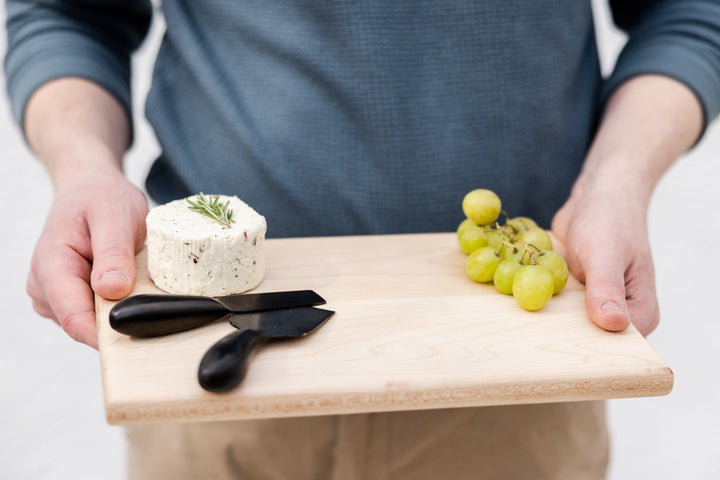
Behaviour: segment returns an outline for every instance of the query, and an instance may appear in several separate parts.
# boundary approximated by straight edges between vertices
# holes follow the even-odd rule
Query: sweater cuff
[[[128,118],[132,118],[132,107],[129,80],[129,65],[124,65],[108,51],[98,44],[88,42],[82,36],[67,32],[51,36],[27,39],[6,58],[7,84],[13,114],[20,127],[24,126],[24,116],[28,101],[34,92],[45,83],[61,77],[78,77],[92,81],[103,87],[119,101],[128,114]]]
[[[612,74],[605,84],[603,92],[603,101],[606,102],[615,90],[624,82],[633,77],[645,74],[658,74],[672,78],[686,85],[697,97],[702,107],[703,119],[701,138],[708,125],[720,112],[720,84],[718,72],[720,72],[720,59],[714,57],[709,53],[705,55],[696,50],[675,43],[669,44],[652,43],[644,45],[628,45],[620,56]]]

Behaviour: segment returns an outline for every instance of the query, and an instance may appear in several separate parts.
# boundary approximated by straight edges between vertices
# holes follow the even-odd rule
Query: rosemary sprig
[[[233,211],[228,208],[230,202],[220,203],[219,196],[207,197],[201,192],[196,197],[196,201],[192,201],[189,197],[187,200],[190,209],[209,217],[217,221],[227,228],[231,228],[231,223],[235,223],[232,217]]]

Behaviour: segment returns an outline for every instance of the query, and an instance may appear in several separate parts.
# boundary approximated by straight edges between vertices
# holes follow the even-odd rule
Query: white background
[[[613,444],[610,479],[720,479],[720,388],[717,381],[720,362],[720,327],[717,310],[720,222],[717,195],[720,176],[720,125],[712,126],[701,144],[674,166],[661,182],[652,200],[650,215],[650,237],[655,260],[662,319],[660,327],[647,339],[675,373],[675,386],[670,396],[609,401],[609,419]],[[98,352],[69,340],[54,323],[35,315],[23,288],[34,243],[39,235],[51,200],[51,186],[42,168],[27,151],[3,93],[0,103],[0,198],[2,207],[0,255],[5,266],[0,277],[0,302],[2,306],[0,346],[0,479],[47,480],[78,479],[122,479],[125,471],[123,429],[105,424]],[[139,185],[158,148],[142,115],[142,98],[148,87],[150,67],[163,23],[157,20],[148,40],[136,59],[136,142],[125,163],[128,176]],[[596,2],[603,69],[609,69],[624,39],[609,23],[605,7]],[[0,50],[5,51],[5,38],[0,39]],[[4,7],[0,7],[0,20],[4,20]],[[0,75],[0,85],[4,94],[4,79]]]

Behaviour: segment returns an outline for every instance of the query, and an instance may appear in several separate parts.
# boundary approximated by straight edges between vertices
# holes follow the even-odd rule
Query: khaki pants
[[[230,479],[275,480],[429,480],[498,479],[567,480],[604,479],[608,461],[608,439],[604,402],[599,401],[367,414],[184,424],[168,424],[128,427],[129,475],[131,480]]]

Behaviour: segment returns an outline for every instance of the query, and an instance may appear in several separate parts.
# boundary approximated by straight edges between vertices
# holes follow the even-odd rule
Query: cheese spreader
[[[198,369],[198,381],[205,390],[220,393],[228,391],[236,387],[246,375],[248,359],[253,349],[272,339],[284,339],[308,335],[330,318],[335,312],[312,307],[296,307],[294,308],[232,315],[228,321],[239,330],[224,337],[216,343],[204,354]]]
[[[238,294],[216,297],[161,294],[142,294],[129,297],[117,303],[109,312],[109,322],[111,327],[118,332],[135,337],[146,338],[178,333],[199,327],[233,314],[254,312],[321,305],[325,303],[324,299],[312,290],[298,290],[295,291],[272,292],[249,294]]]

